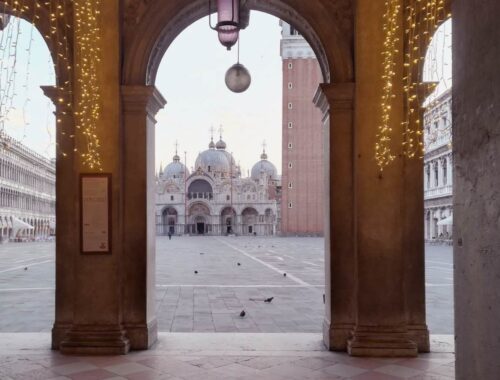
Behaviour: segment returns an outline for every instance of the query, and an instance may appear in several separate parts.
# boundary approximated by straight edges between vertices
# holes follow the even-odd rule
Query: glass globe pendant
[[[251,83],[251,76],[247,68],[243,64],[237,63],[231,67],[226,73],[225,79],[226,85],[230,90],[236,93],[241,93],[245,91],[250,87]]]
[[[239,93],[245,92],[250,86],[252,81],[250,73],[246,67],[240,63],[239,59],[240,51],[240,42],[238,42],[238,59],[237,63],[230,67],[226,73],[225,77],[225,81],[226,85],[232,92]]]

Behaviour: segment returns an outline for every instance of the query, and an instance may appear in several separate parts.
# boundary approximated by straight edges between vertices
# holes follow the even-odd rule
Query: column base
[[[410,337],[406,330],[399,327],[390,328],[390,327],[381,328],[373,327],[358,327],[354,331],[353,336],[348,343],[348,354],[352,356],[363,357],[416,357],[418,354],[418,348],[416,343],[410,339]]]
[[[66,338],[60,343],[60,350],[63,354],[86,355],[123,355],[128,353],[130,349],[130,345],[129,341],[125,336],[125,331],[118,326],[74,326],[67,334]]]
[[[157,320],[155,319],[146,324],[125,324],[124,328],[126,332],[126,335],[130,342],[130,350],[146,350],[156,343],[158,336],[158,327]]]
[[[323,340],[325,345],[327,349],[331,351],[346,352],[347,348],[348,341],[352,336],[354,324],[331,324],[328,320],[324,320],[323,325]]]
[[[59,350],[61,342],[65,339],[68,333],[71,329],[72,325],[68,323],[60,323],[56,322],[53,327],[52,330],[52,334],[51,349],[55,350]]]
[[[430,353],[430,334],[428,328],[426,324],[420,325],[408,325],[407,329],[411,340],[417,344],[419,354],[420,353]]]

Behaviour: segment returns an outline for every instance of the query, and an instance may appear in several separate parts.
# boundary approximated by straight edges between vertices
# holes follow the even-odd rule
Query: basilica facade
[[[160,170],[157,176],[156,193],[156,222],[158,235],[249,235],[268,236],[277,234],[279,193],[281,185],[276,167],[270,162],[264,149],[259,161],[254,165],[248,178],[244,178],[232,154],[226,150],[227,146],[222,138],[216,143],[211,139],[208,149],[198,155],[193,172],[189,171],[177,153],[170,164]]]

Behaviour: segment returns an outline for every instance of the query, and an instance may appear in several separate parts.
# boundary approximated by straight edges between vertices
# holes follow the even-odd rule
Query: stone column
[[[55,116],[57,121],[56,134],[57,153],[56,162],[56,210],[57,230],[55,248],[56,252],[55,271],[56,282],[55,301],[55,320],[52,331],[52,349],[58,349],[62,340],[73,324],[73,299],[74,283],[73,278],[74,258],[78,253],[78,245],[74,245],[78,238],[78,219],[79,211],[77,206],[79,189],[76,165],[76,156],[73,152],[75,148],[75,140],[68,137],[75,134],[74,118],[69,105],[71,101],[68,90],[52,86],[41,87],[45,95],[51,99],[55,106]]]
[[[447,157],[447,165],[448,175],[447,173],[448,179],[448,185],[453,186],[453,155],[451,152]]]
[[[423,188],[426,189],[427,189],[428,184],[427,179],[426,171],[427,169],[427,165],[424,165],[423,170],[424,185]]]
[[[417,356],[417,345],[407,329],[408,315],[406,309],[406,276],[407,218],[416,208],[411,199],[405,196],[405,191],[412,181],[405,176],[415,173],[421,187],[421,166],[409,164],[400,156],[403,139],[402,123],[404,116],[403,79],[404,75],[403,54],[404,28],[400,27],[400,38],[397,48],[400,52],[396,59],[394,86],[394,100],[392,104],[391,135],[391,147],[396,156],[392,163],[381,172],[375,159],[375,144],[377,140],[378,126],[381,122],[381,111],[380,102],[383,90],[382,67],[384,34],[382,26],[385,9],[384,1],[358,0],[356,10],[356,71],[355,138],[354,142],[356,162],[355,167],[356,242],[357,264],[356,270],[357,282],[357,318],[353,336],[349,341],[348,352],[355,356]],[[411,203],[411,210],[402,211],[407,203]],[[422,205],[417,214],[417,220],[421,220]],[[403,19],[400,15],[399,24],[403,25]],[[424,239],[419,231],[419,238]]]
[[[155,249],[156,236],[155,215],[155,115],[167,103],[157,89],[151,86],[122,86],[123,129],[124,153],[124,179],[123,186],[124,190],[123,227],[124,256],[123,265],[124,277],[123,292],[124,324],[132,349],[147,349],[157,340],[157,322],[155,312]]]
[[[431,241],[435,236],[436,234],[434,218],[435,209],[430,209],[430,237]]]
[[[316,106],[320,108],[323,113],[325,172],[325,191],[326,201],[325,224],[325,316],[323,328],[323,336],[325,344],[330,350],[343,351],[347,350],[347,341],[354,327],[356,306],[355,299],[356,282],[355,275],[354,228],[354,179],[353,146],[354,142],[353,129],[353,119],[355,84],[351,83],[321,84],[314,100]]]
[[[424,201],[423,160],[416,158],[411,159],[404,159],[403,182],[404,190],[402,208],[402,218],[401,223],[403,230],[403,241],[402,252],[404,256],[404,281],[407,327],[413,341],[417,343],[419,352],[430,352],[429,332],[426,322],[425,273],[425,229],[426,218],[422,220],[425,208]]]
[[[439,187],[443,187],[444,185],[444,162],[445,158],[443,157],[442,157],[438,159],[438,185]]]
[[[67,238],[72,247],[74,257],[71,270],[67,275],[71,275],[72,287],[71,297],[63,301],[72,305],[73,309],[71,329],[60,343],[60,352],[72,354],[123,354],[129,351],[129,342],[125,335],[122,322],[123,314],[122,292],[123,284],[127,280],[122,271],[123,255],[123,243],[121,234],[122,220],[122,181],[121,162],[122,156],[120,144],[122,140],[120,120],[120,27],[120,9],[118,1],[110,1],[101,3],[101,15],[106,24],[105,33],[102,33],[100,42],[103,48],[103,56],[97,70],[102,98],[101,109],[96,125],[96,131],[102,147],[99,151],[101,164],[101,168],[88,168],[78,156],[72,174],[77,177],[81,173],[106,173],[111,175],[110,229],[111,251],[105,254],[92,255],[80,253],[79,240],[81,228],[79,207],[80,203],[79,196],[76,202],[63,212],[67,215],[75,215],[77,219],[76,227]],[[75,143],[80,152],[85,152],[88,140],[80,133],[75,133]],[[74,101],[79,98],[80,89],[78,82],[74,82]],[[58,218],[58,235],[63,224]],[[58,203],[68,195],[59,194]],[[59,177],[57,181],[65,183],[66,178]],[[74,103],[74,110],[78,111],[78,103]],[[55,283],[58,290],[64,285]],[[75,55],[76,60],[81,59],[80,55]],[[77,66],[78,60],[73,66]]]
[[[454,0],[452,4],[453,18],[453,119],[454,175],[454,249],[456,373],[457,380],[481,379],[486,380],[496,380],[500,376],[500,236],[499,232],[500,208],[500,198],[498,192],[500,181],[498,167],[500,160],[500,136],[498,132],[498,122],[500,118],[500,73],[498,69],[500,58],[500,35],[498,27],[498,16],[500,12],[500,2],[496,0],[483,0],[478,8],[478,3],[465,0]]]

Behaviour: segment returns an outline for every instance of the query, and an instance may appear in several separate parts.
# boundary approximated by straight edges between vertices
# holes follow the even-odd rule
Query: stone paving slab
[[[171,240],[160,236],[157,240],[157,312],[160,331],[183,332],[265,332],[269,333],[292,332],[321,332],[323,314],[324,264],[324,240],[320,238],[202,237],[175,237]],[[50,332],[54,317],[54,243],[13,243],[0,245],[0,332]],[[451,246],[428,246],[426,268],[428,323],[432,333],[453,334],[452,259]],[[261,300],[274,296],[272,303],[268,304]],[[246,313],[245,319],[238,316],[243,309]]]
[[[455,379],[452,337],[432,337],[433,342],[439,341],[446,350],[421,355],[417,358],[352,358],[343,353],[327,352],[321,342],[321,334],[198,334],[194,333],[184,334],[162,333],[159,341],[151,350],[131,353],[125,356],[94,357],[64,356],[50,349],[50,334],[0,334],[0,376],[2,380],[38,379],[135,380],[189,380],[193,379],[218,380],[266,380],[330,380],[334,379],[357,380],[425,379],[446,380]]]

